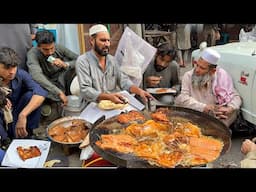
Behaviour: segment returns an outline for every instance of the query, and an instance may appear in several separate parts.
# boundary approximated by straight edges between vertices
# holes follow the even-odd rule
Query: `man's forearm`
[[[38,95],[33,95],[30,101],[22,111],[20,112],[19,116],[26,117],[32,112],[36,109],[42,104],[45,99],[45,97]]]

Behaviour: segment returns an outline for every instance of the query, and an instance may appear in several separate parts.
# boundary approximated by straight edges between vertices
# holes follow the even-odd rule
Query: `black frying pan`
[[[148,168],[153,166],[149,164],[146,160],[143,160],[130,154],[123,154],[116,152],[108,150],[104,150],[98,147],[95,142],[100,139],[101,134],[112,134],[128,126],[117,123],[116,116],[106,120],[100,121],[94,125],[92,129],[90,129],[90,143],[95,152],[102,156],[105,159],[116,165],[121,167],[136,168]],[[227,126],[223,123],[217,119],[207,114],[194,110],[181,107],[170,106],[168,107],[171,111],[170,116],[174,119],[180,119],[185,121],[189,121],[194,124],[197,124],[201,129],[203,134],[207,136],[212,136],[223,141],[224,142],[224,146],[222,150],[221,155],[225,154],[229,150],[231,146],[231,132]],[[143,113],[148,114],[145,110]]]

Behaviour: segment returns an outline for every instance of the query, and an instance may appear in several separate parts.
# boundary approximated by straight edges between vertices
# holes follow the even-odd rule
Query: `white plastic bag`
[[[243,28],[240,30],[239,37],[239,41],[242,42],[253,42],[251,41],[255,42],[256,40],[256,31],[255,26],[251,31],[247,32],[245,32]]]
[[[122,71],[128,75],[135,85],[139,86],[142,80],[142,78],[143,74],[151,60],[154,56],[156,52],[156,48],[155,48],[139,36],[128,27],[126,27],[124,32],[119,42],[115,55],[115,57],[117,61],[120,66],[121,71]]]

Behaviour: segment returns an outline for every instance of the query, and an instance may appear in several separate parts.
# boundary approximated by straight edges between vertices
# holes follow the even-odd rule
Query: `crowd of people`
[[[115,103],[124,103],[125,101],[120,91],[125,90],[136,95],[144,104],[151,100],[156,100],[166,105],[175,105],[193,109],[211,115],[220,120],[228,127],[236,120],[242,101],[233,84],[232,79],[228,73],[217,64],[221,56],[217,51],[210,48],[205,48],[196,62],[194,68],[184,74],[181,82],[180,71],[180,67],[185,63],[179,64],[180,60],[176,60],[177,48],[171,45],[167,42],[162,43],[156,47],[157,51],[155,55],[143,75],[143,81],[140,87],[133,84],[129,77],[119,69],[117,62],[113,56],[109,54],[110,46],[110,34],[106,26],[101,24],[93,25],[89,30],[89,41],[92,48],[86,52],[79,55],[75,53],[63,46],[55,43],[55,39],[52,33],[47,30],[37,31],[35,36],[31,36],[31,26],[25,25],[12,26],[12,25],[0,26],[0,39],[5,39],[9,43],[0,43],[0,70],[1,86],[10,90],[9,94],[4,94],[0,88],[0,97],[3,97],[3,101],[0,106],[0,131],[1,141],[0,145],[2,149],[6,149],[13,138],[29,138],[33,133],[33,129],[39,127],[40,120],[42,111],[47,101],[58,102],[62,108],[68,104],[67,94],[70,95],[70,86],[72,78],[77,76],[80,90],[80,95],[86,102],[99,102],[102,100],[110,100]],[[147,92],[147,88],[172,88],[176,90],[176,94],[155,95]],[[241,150],[245,155],[252,151],[256,151],[256,145],[247,139],[243,144]],[[7,40],[11,38],[2,37],[2,34],[17,37],[21,41],[15,43]],[[6,114],[3,109],[10,109],[12,118],[10,122],[6,122]],[[178,52],[187,51],[191,46],[182,47],[178,42]],[[32,37],[36,40],[37,46],[33,48],[31,44]],[[186,25],[180,25],[179,30],[189,30]],[[18,31],[21,35],[11,34],[7,31]],[[0,161],[4,154],[4,151],[0,150]],[[216,33],[219,29],[214,29]],[[15,29],[8,28],[18,27]]]

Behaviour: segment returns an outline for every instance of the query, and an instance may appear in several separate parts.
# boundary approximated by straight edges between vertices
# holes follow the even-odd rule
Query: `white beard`
[[[192,77],[192,87],[195,88],[199,89],[206,88],[207,88],[208,82],[210,82],[212,78],[209,73],[206,74],[202,76],[198,76],[194,73],[196,72],[193,72]]]

